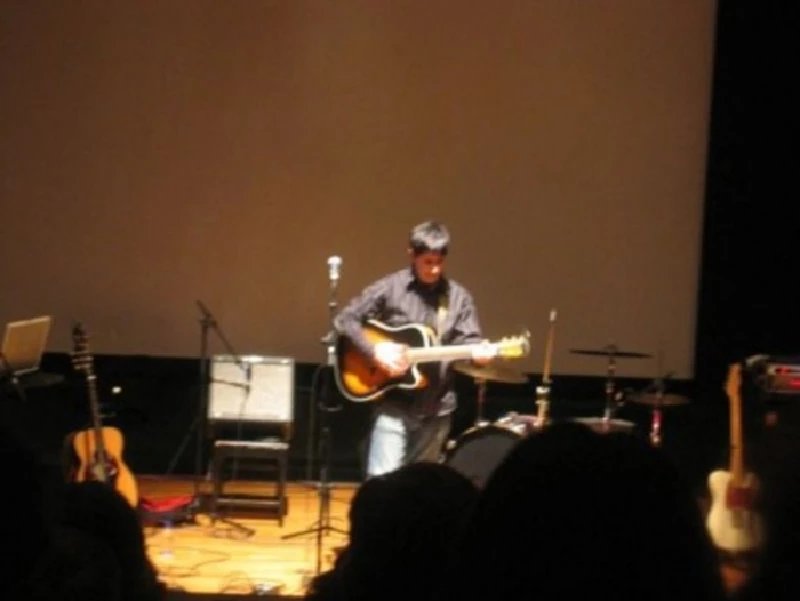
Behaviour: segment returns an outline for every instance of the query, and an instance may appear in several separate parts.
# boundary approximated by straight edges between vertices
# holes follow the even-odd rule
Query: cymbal
[[[669,407],[689,404],[689,399],[683,396],[675,394],[663,394],[660,399],[655,393],[640,393],[638,394],[634,394],[627,398],[627,400],[634,403],[656,407]]]
[[[458,361],[453,364],[454,370],[478,380],[494,381],[496,382],[516,384],[527,383],[527,378],[524,374],[499,363],[491,363],[484,366],[480,366],[468,361]]]
[[[614,345],[608,345],[601,349],[570,349],[570,353],[588,355],[621,358],[652,358],[652,354],[638,352],[624,351],[620,350]]]

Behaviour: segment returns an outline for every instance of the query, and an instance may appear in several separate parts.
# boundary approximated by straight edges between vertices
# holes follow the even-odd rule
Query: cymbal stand
[[[657,447],[661,446],[662,438],[661,430],[662,418],[662,410],[660,401],[652,407],[651,422],[651,426],[649,435],[649,439],[652,446]]]
[[[609,352],[608,356],[607,377],[605,387],[605,407],[603,420],[607,422],[611,420],[616,410],[617,397],[615,385],[616,360],[613,347]]]
[[[551,380],[550,376],[552,360],[553,344],[557,311],[553,308],[550,313],[550,321],[545,353],[545,358],[541,383],[536,389],[536,403],[537,407],[536,424],[536,428],[542,428],[547,424],[550,402]]]
[[[476,379],[476,383],[478,391],[477,396],[475,426],[480,427],[487,425],[487,423],[483,418],[483,410],[485,402],[486,389],[487,383],[485,379]]]
[[[657,377],[651,388],[654,392],[656,401],[652,406],[651,415],[651,424],[649,438],[651,445],[655,447],[661,446],[662,440],[662,417],[663,403],[666,386],[664,381],[669,378],[671,374]],[[661,371],[661,353],[659,353],[659,374]]]

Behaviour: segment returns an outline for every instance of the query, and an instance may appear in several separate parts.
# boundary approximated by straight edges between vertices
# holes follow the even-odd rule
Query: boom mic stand
[[[228,353],[245,375],[249,378],[249,371],[225,336],[211,312],[202,301],[197,299],[196,303],[201,314],[200,323],[201,328],[199,362],[199,380],[197,406],[196,414],[183,439],[170,462],[167,473],[171,473],[193,434],[196,436],[195,460],[195,472],[193,480],[193,498],[192,509],[195,515],[200,512],[202,504],[200,500],[200,484],[202,470],[203,444],[206,433],[206,417],[208,405],[208,389],[210,380],[208,370],[208,333],[212,328]],[[244,532],[253,534],[251,530],[229,520],[221,520]]]
[[[306,529],[285,535],[280,538],[284,540],[312,534],[316,534],[316,558],[315,575],[320,574],[322,559],[322,540],[324,535],[333,532],[347,536],[348,531],[331,526],[330,507],[331,486],[329,477],[332,448],[332,439],[329,421],[329,414],[341,410],[342,406],[330,406],[321,399],[327,397],[330,381],[329,375],[336,361],[335,351],[338,338],[334,324],[334,320],[337,310],[336,292],[342,259],[336,255],[328,259],[330,287],[329,292],[329,332],[320,340],[326,348],[326,364],[320,365],[314,373],[311,389],[312,404],[320,411],[320,431],[318,443],[319,467],[319,484],[318,488],[319,504],[319,512],[317,521]]]

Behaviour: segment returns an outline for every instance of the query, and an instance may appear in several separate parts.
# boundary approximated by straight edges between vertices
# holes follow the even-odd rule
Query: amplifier
[[[289,423],[293,422],[295,363],[294,358],[286,357],[248,355],[237,358],[229,355],[216,355],[211,358],[208,411],[207,419],[215,421],[236,421],[278,423]]]
[[[766,391],[771,394],[792,395],[800,395],[800,357],[772,357],[766,362],[765,373],[766,377],[765,382]]]

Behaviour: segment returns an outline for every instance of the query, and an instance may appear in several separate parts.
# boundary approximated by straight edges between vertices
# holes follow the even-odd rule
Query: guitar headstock
[[[742,382],[742,365],[738,362],[734,362],[729,365],[725,386],[725,391],[729,400],[737,398],[739,396]]]
[[[93,360],[89,348],[89,340],[88,335],[84,327],[80,322],[76,322],[73,326],[72,331],[73,350],[72,351],[72,360],[73,368],[77,371],[82,371],[91,376],[93,369]]]
[[[496,354],[497,358],[510,359],[516,359],[524,357],[528,355],[530,350],[530,331],[524,330],[522,334],[518,336],[508,337],[504,337],[497,343]]]

